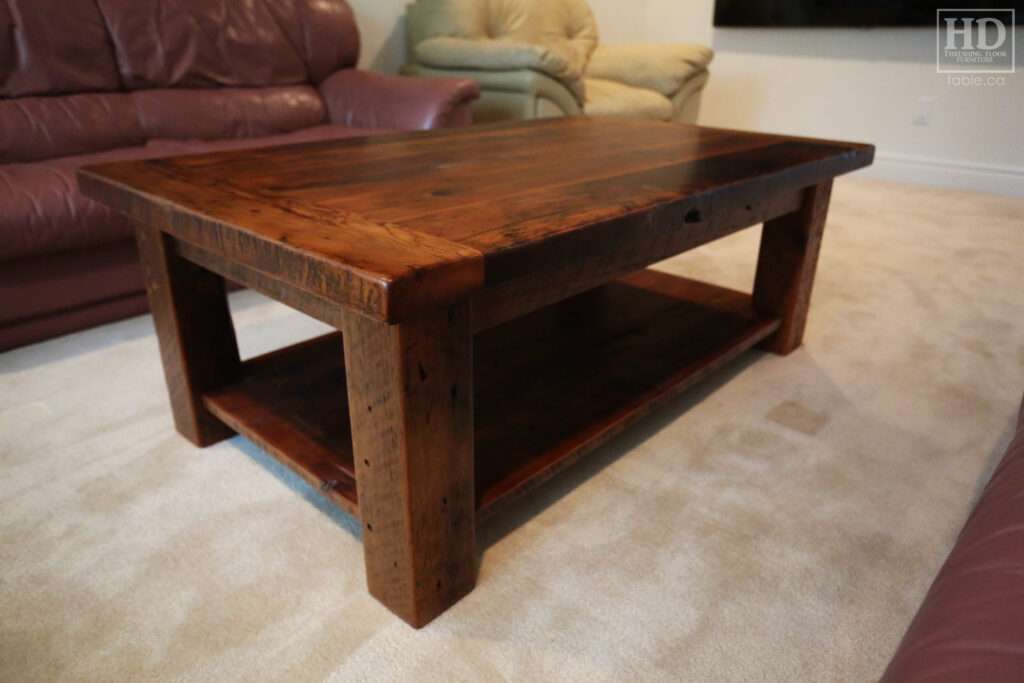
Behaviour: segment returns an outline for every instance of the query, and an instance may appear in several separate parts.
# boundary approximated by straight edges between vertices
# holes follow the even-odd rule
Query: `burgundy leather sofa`
[[[1018,417],[1016,434],[966,523],[954,547],[927,594],[882,679],[883,683],[924,682],[968,683],[1024,680],[1024,408],[1023,404]]]
[[[390,131],[434,128],[469,123],[469,103],[480,95],[476,83],[459,79],[418,79],[382,75],[356,70],[360,41],[352,11],[345,0],[0,0],[0,351],[141,312],[147,307],[130,225],[127,219],[79,195],[74,170],[84,164],[240,147],[322,140]]]

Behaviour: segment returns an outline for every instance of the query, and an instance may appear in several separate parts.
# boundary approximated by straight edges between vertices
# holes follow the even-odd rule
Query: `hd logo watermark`
[[[955,74],[960,75],[946,77],[950,85],[1005,85],[1005,76],[984,76],[980,74],[1013,74],[1015,69],[1015,38],[1014,33],[1015,9],[938,9],[937,14],[936,47],[938,73]]]

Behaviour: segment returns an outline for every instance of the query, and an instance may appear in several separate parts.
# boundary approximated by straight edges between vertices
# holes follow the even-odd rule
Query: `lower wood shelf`
[[[475,335],[474,345],[475,464],[478,519],[485,519],[500,506],[559,472],[671,398],[730,361],[778,328],[779,320],[759,318],[751,311],[749,295],[646,269]],[[282,462],[339,506],[358,518],[358,511],[341,335],[334,333],[245,362],[240,380],[205,397],[206,406],[220,419]]]

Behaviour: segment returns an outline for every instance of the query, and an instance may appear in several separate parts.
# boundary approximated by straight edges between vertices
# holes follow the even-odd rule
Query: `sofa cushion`
[[[359,48],[359,38],[351,8],[342,0],[250,0],[246,2],[223,0],[176,0],[172,2],[141,2],[137,0],[95,0],[106,20],[124,87],[132,90],[145,88],[288,85],[309,82],[317,83],[335,70],[356,65]]]
[[[23,164],[0,165],[0,261],[41,253],[71,249],[125,238],[131,234],[131,225],[128,218],[79,195],[74,171],[81,165],[159,156],[161,152],[140,147],[134,147]]]
[[[318,92],[310,86],[282,86],[263,88],[178,89],[143,90],[132,93],[130,97],[135,105],[141,129],[147,139],[160,138],[211,140],[260,137],[274,135],[320,124],[326,121],[326,109]]]
[[[152,140],[143,147],[125,148],[84,155],[65,157],[32,163],[14,163],[0,166],[0,261],[38,254],[101,244],[131,236],[132,225],[128,218],[82,196],[77,190],[76,171],[81,166],[116,161],[304,142],[382,133],[388,131],[363,129],[337,125],[320,125],[280,135],[248,139],[207,142],[199,141]]]
[[[118,90],[120,86],[118,71],[102,14],[94,2],[59,0],[0,0],[0,97],[17,97],[39,94],[58,94]]]
[[[0,99],[0,163],[26,162],[117,148],[142,145],[145,139],[134,104],[127,93],[98,93],[48,97],[28,97],[13,99]]]
[[[142,145],[147,139],[164,138],[211,140],[270,136],[324,123],[328,113],[318,91],[306,85],[262,88],[180,89],[143,90],[132,93],[96,93],[49,97],[30,97],[0,100],[0,163],[27,162]]]
[[[134,239],[125,239],[87,248],[37,255],[5,262],[0,271],[0,299],[4,302],[0,309],[0,331],[6,325],[88,305],[92,303],[144,292],[141,267]]]
[[[1018,417],[1016,434],[960,533],[956,543],[934,581],[881,680],[885,683],[920,681],[947,682],[1020,680],[1024,667],[1024,408],[1022,404]]]
[[[649,89],[633,87],[618,82],[602,79],[588,78],[584,80],[586,95],[584,113],[588,115],[643,118],[667,121],[673,115],[673,106],[670,100],[661,94]]]

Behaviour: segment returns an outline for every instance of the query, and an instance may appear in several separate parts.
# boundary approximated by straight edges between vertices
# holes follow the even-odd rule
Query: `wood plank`
[[[801,189],[777,193],[765,200],[734,206],[715,207],[687,230],[662,230],[647,238],[623,244],[614,249],[595,253],[581,252],[566,255],[558,265],[534,274],[501,283],[484,290],[473,297],[475,330],[484,330],[574,295],[631,272],[752,225],[799,210],[804,193]]]
[[[271,455],[345,511],[358,518],[359,513],[346,394],[346,382],[341,335],[336,333],[267,354],[243,363],[236,382],[207,394],[203,399],[207,408],[222,421]]]
[[[488,150],[487,154],[444,161],[447,155],[426,158],[429,168],[404,167],[394,171],[405,183],[384,183],[362,180],[345,186],[341,192],[329,186],[301,192],[302,198],[337,208],[362,212],[370,220],[407,226],[418,224],[432,234],[447,236],[440,230],[452,227],[447,221],[430,221],[435,215],[446,215],[470,204],[488,204],[498,198],[533,193],[540,187],[547,189],[616,177],[654,167],[762,146],[768,142],[739,133],[695,134],[693,129],[677,127],[672,135],[634,135],[630,140],[618,142],[610,132],[602,133],[605,145],[594,144],[593,138],[597,131],[580,131],[588,133],[575,138],[564,136],[556,141],[558,154],[537,155],[535,144],[524,144],[520,137],[506,140],[506,148]],[[493,221],[477,226],[461,222],[454,224],[465,230],[489,230]]]
[[[268,275],[236,261],[227,260],[207,250],[179,239],[175,245],[177,253],[183,258],[223,277],[250,288],[260,293],[336,328],[341,328],[343,317],[342,308],[335,302],[280,279]]]
[[[407,226],[471,246],[485,255],[488,286],[554,265],[573,254],[617,248],[667,229],[700,231],[700,224],[718,210],[765,201],[781,192],[800,189],[830,178],[860,153],[833,147],[808,146],[803,143],[785,143],[659,167],[595,181],[547,187],[528,194],[496,197],[489,202],[461,207],[453,213],[442,212],[408,222]]]
[[[222,257],[237,262],[379,320],[398,321],[417,311],[461,300],[483,285],[483,256],[474,249],[414,231],[379,225],[356,214],[291,201],[285,197],[272,202],[227,180],[212,179],[162,160],[119,162],[79,170],[81,193],[126,213],[140,223],[154,227]]]
[[[760,319],[751,312],[748,295],[647,269],[482,333],[477,338],[476,464],[477,503],[482,519],[493,513],[499,502],[508,502],[559,472],[762,339],[778,326],[778,319]]]
[[[563,120],[522,122],[368,140],[317,143],[158,160],[122,162],[83,169],[79,174],[82,192],[207,251],[379,321],[398,322],[462,301],[483,288],[553,267],[577,253],[611,251],[666,230],[701,231],[700,223],[727,207],[757,203],[869,164],[874,151],[870,145],[713,129],[651,121],[571,117]]]
[[[752,312],[749,295],[648,269],[475,335],[474,394],[475,505],[478,519],[486,518],[506,503],[550,478],[732,359],[779,327],[778,319],[761,319]],[[348,420],[338,418],[352,412],[341,384],[345,377],[341,335],[336,333],[244,363],[241,381],[206,398],[207,404],[228,423],[297,472],[353,516],[363,515],[345,477],[360,476],[354,461]]]
[[[476,577],[473,460],[473,407],[471,310],[468,303],[399,325],[386,325],[351,313],[347,316],[343,329],[354,457],[369,593],[412,626],[420,628],[472,590]]]
[[[300,173],[308,169],[312,176],[335,173],[354,166],[362,166],[397,157],[415,160],[418,156],[439,154],[452,150],[461,153],[471,149],[479,150],[490,146],[523,126],[523,121],[506,121],[467,127],[402,132],[318,141],[314,143],[301,142],[254,149],[241,156],[231,151],[213,152],[175,157],[174,164],[247,181],[252,176],[259,176],[283,156],[290,156],[302,162],[294,168]],[[538,139],[554,140],[563,134],[560,130],[566,122],[553,119],[531,121],[530,125]]]
[[[764,341],[762,348],[783,355],[790,353],[801,344],[806,323],[813,283],[831,192],[832,180],[828,179],[806,190],[801,207],[794,212],[767,222],[763,228],[753,294],[753,307],[764,315],[780,317],[782,322],[778,332]]]
[[[240,361],[234,329],[229,312],[223,278],[183,259],[176,254],[172,238],[152,228],[139,226],[135,232],[142,261],[146,287],[158,340],[175,425],[180,433],[197,445],[206,446],[232,436],[233,432],[208,411],[202,400],[204,394],[234,380],[238,373]]]

